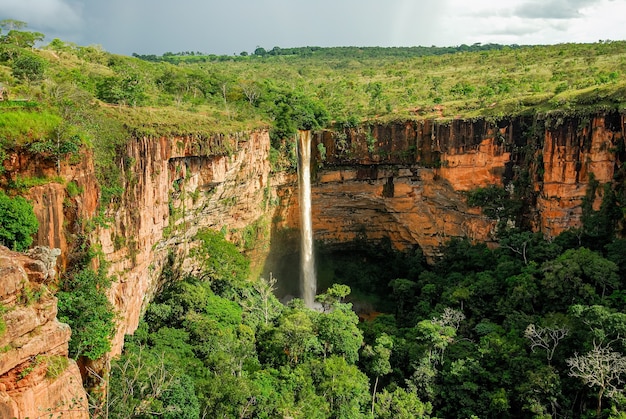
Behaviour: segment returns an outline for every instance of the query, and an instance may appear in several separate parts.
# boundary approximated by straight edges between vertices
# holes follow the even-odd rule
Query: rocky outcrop
[[[34,418],[43,417],[88,418],[87,396],[83,388],[80,372],[75,362],[68,358],[68,343],[71,333],[70,328],[57,320],[57,301],[47,287],[56,279],[56,259],[60,252],[56,249],[35,248],[28,255],[9,251],[6,247],[0,246],[0,299],[2,318],[0,325],[0,418]]]
[[[580,226],[582,214],[582,202],[588,190],[589,181],[591,177],[601,185],[613,182],[616,172],[624,162],[618,152],[624,149],[626,137],[625,116],[614,113],[590,118],[575,118],[555,121],[553,127],[548,126],[545,132],[542,150],[539,154],[539,166],[537,170],[537,180],[534,185],[537,195],[536,211],[539,215],[536,228],[548,236],[555,236],[570,228]],[[592,201],[594,209],[598,210],[602,201],[602,187]]]

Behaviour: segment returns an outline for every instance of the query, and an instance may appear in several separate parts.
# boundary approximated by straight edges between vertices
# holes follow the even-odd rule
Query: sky
[[[259,46],[269,50],[276,46],[283,48],[305,46],[453,46],[480,43],[521,44],[552,44],[570,42],[596,42],[600,40],[626,40],[626,0],[313,0],[7,0],[0,0],[0,20],[11,19],[26,22],[29,30],[45,33],[47,42],[55,38],[82,46],[99,45],[108,52],[127,55],[134,53],[160,55],[166,52],[197,51],[210,54],[230,55],[253,51]]]

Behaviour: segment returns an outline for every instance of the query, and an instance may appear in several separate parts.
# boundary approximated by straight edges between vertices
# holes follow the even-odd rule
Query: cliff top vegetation
[[[626,41],[602,41],[592,44],[564,44],[545,46],[462,45],[457,47],[369,48],[327,48],[311,47],[265,50],[259,46],[253,55],[214,56],[197,53],[166,53],[161,56],[122,56],[109,53],[96,46],[79,46],[56,39],[43,47],[34,48],[44,35],[5,23],[0,25],[0,83],[4,89],[3,114],[24,110],[23,100],[38,102],[38,106],[61,113],[81,104],[97,104],[97,112],[119,121],[132,132],[150,135],[195,134],[205,135],[272,127],[280,134],[287,134],[298,126],[287,123],[288,118],[303,127],[324,125],[329,123],[350,124],[374,120],[382,121],[433,118],[501,117],[519,114],[558,111],[573,113],[626,108]]]

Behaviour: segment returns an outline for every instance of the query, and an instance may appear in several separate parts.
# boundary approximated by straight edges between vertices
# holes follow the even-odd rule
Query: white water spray
[[[308,308],[313,308],[315,303],[316,289],[316,281],[315,262],[313,246],[313,237],[311,209],[311,173],[310,169],[311,155],[311,131],[300,131],[298,146],[298,169],[300,210],[301,212],[301,239],[300,262],[300,284],[301,294],[305,304]]]

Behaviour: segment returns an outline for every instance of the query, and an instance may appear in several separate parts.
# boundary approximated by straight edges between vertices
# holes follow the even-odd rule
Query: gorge
[[[582,118],[566,117],[550,121],[539,118],[515,117],[492,122],[486,120],[437,122],[433,120],[367,125],[353,129],[313,132],[312,142],[316,167],[312,181],[312,223],[315,241],[341,246],[360,237],[374,243],[387,237],[398,250],[418,245],[428,258],[436,258],[439,247],[452,237],[467,237],[475,241],[492,243],[497,222],[466,202],[466,192],[490,186],[507,187],[511,194],[524,188],[525,216],[510,222],[525,223],[548,237],[581,225],[582,204],[589,191],[590,180],[620,189],[626,128],[624,115],[616,111]],[[252,257],[254,273],[281,271],[280,261],[294,256],[299,228],[298,190],[295,173],[272,171],[269,161],[270,139],[266,130],[203,139],[191,137],[131,138],[124,153],[129,162],[122,201],[108,207],[109,223],[96,226],[87,236],[92,243],[99,243],[114,281],[107,295],[120,315],[110,356],[120,353],[125,335],[134,333],[143,310],[163,285],[158,281],[165,266],[173,266],[180,275],[198,269],[193,260],[194,237],[201,228],[220,229]],[[99,195],[90,154],[84,151],[78,164],[62,164],[61,175],[77,184],[82,192],[68,199],[64,187],[54,182],[31,188],[29,194],[41,225],[35,243],[61,249],[61,266],[67,265],[76,249],[80,221],[95,215]],[[13,175],[55,173],[55,166],[21,152],[10,155],[4,166]],[[24,392],[5,385],[1,390],[3,407],[21,403],[17,395]],[[593,208],[600,209],[603,188],[596,188],[591,198]],[[1,373],[4,381],[20,366],[12,363]],[[17,340],[15,333],[45,333],[11,331],[11,340]],[[4,358],[22,349],[11,348]],[[2,304],[9,304],[10,297],[5,296]]]

